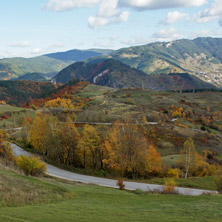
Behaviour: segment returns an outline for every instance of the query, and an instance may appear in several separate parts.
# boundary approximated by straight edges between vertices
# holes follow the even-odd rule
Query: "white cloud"
[[[222,28],[222,20],[221,18],[218,22],[218,23]]]
[[[118,6],[118,0],[103,0],[100,5],[99,8],[97,15],[103,17],[109,17],[114,16],[119,13],[119,9],[117,8]]]
[[[33,54],[38,54],[42,51],[41,50],[40,48],[35,48],[31,50],[30,53]]]
[[[129,15],[129,11],[123,11],[123,8],[128,8],[136,10],[151,10],[173,8],[196,7],[201,6],[207,3],[207,0],[168,0],[170,1],[164,0],[48,0],[48,3],[44,4],[43,7],[45,9],[56,11],[56,12],[69,10],[78,7],[87,7],[98,6],[98,10],[96,14],[89,17],[88,20],[88,26],[93,29],[105,26],[114,23],[118,23],[127,22]],[[168,13],[166,20],[164,24],[172,24],[186,17],[187,15],[183,13],[177,12]]]
[[[17,42],[10,45],[10,47],[15,47],[22,48],[29,47],[32,45],[27,41],[23,41],[21,42]]]
[[[88,23],[89,27],[94,29],[107,25],[109,22],[107,18],[96,16],[90,16],[88,19]]]
[[[95,4],[99,3],[100,0],[48,0],[50,1],[42,6],[44,9],[56,11],[56,12],[69,10],[78,7],[91,7]]]
[[[99,9],[96,15],[94,16],[90,16],[88,20],[88,23],[89,27],[94,29],[98,28],[111,24],[115,23],[119,23],[126,22],[128,19],[130,13],[127,11],[125,11],[121,12],[118,8],[118,0],[102,0],[100,4]]]
[[[112,21],[112,22],[116,23],[120,23],[125,22],[127,21],[130,14],[128,11],[123,11],[125,12],[122,12],[118,15],[113,18]]]
[[[171,8],[190,7],[201,6],[207,3],[207,0],[166,0],[119,0],[119,6],[122,7],[126,7],[135,9],[140,10],[147,10],[164,9]]]
[[[189,14],[179,12],[177,11],[172,11],[174,12],[169,12],[164,20],[160,22],[160,24],[165,25],[169,25],[177,22],[189,16],[187,15]]]
[[[196,14],[192,20],[198,23],[204,23],[221,18],[222,16],[222,0],[215,0],[211,6],[203,11],[201,11]]]
[[[175,28],[172,28],[168,29],[164,29],[160,30],[152,35],[152,37],[153,37],[155,41],[170,41],[183,38],[184,37],[182,33],[181,33],[177,30]]]

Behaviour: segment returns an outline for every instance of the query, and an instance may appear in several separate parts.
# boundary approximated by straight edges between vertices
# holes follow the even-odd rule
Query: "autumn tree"
[[[71,118],[68,117],[65,123],[61,125],[60,125],[58,134],[59,144],[59,154],[61,162],[62,162],[66,165],[69,165],[78,166],[79,162],[78,145],[78,141],[79,143],[80,136]]]
[[[188,176],[190,165],[191,163],[195,161],[195,146],[193,141],[192,138],[188,138],[185,142],[184,145],[185,161],[185,166],[186,170],[185,174],[185,178],[189,177]]]
[[[33,147],[38,151],[44,155],[46,155],[51,159],[62,163],[66,165],[70,165],[77,166],[79,165],[78,156],[77,146],[79,139],[79,134],[71,118],[68,117],[65,123],[59,122],[57,118],[52,115],[42,114],[38,114],[35,118],[33,122],[33,126],[31,127],[30,134],[31,139]]]
[[[57,107],[67,109],[67,110],[75,108],[74,107],[74,105],[73,105],[71,100],[69,99],[62,98],[58,97],[58,98],[51,100],[50,100],[45,103],[45,107]]]
[[[4,159],[5,163],[8,164],[8,162],[14,159],[14,156],[12,148],[10,145],[10,144],[4,142],[5,137],[6,139],[7,134],[3,131],[0,130],[0,157]]]
[[[78,147],[79,147],[81,158],[83,163],[83,167],[86,168],[86,166],[91,165],[93,169],[95,169],[97,168],[98,158],[99,151],[101,147],[100,141],[100,137],[97,130],[94,127],[87,124],[83,127],[83,129],[79,143]]]
[[[151,144],[148,149],[147,151],[146,162],[145,168],[147,176],[157,176],[161,174],[162,170],[162,164],[161,157],[160,153],[157,152],[154,146],[154,145]]]
[[[56,132],[56,128],[58,124],[58,122],[57,118],[49,115],[38,113],[35,118],[33,122],[33,124],[30,131],[30,136],[32,143],[33,147],[38,151],[44,155],[48,155],[52,157],[55,152],[56,151],[52,148],[56,146],[56,141],[57,137]]]
[[[25,145],[26,144],[30,141],[30,135],[31,123],[32,123],[29,118],[27,118],[23,117],[22,119],[21,117],[21,127],[22,125],[21,131],[21,135],[22,141]]]
[[[193,168],[197,159],[197,153],[195,151],[195,146],[193,141],[192,138],[188,137],[184,144],[184,148],[181,153],[181,156],[177,162],[177,166],[184,170],[185,179],[186,178],[187,178],[189,174],[190,170],[190,168]]]
[[[159,170],[159,161],[161,167],[161,162],[159,154],[157,156],[153,147],[148,148],[148,143],[145,137],[137,125],[135,125],[130,117],[129,117],[123,122],[118,121],[114,123],[112,128],[109,134],[109,136],[105,142],[106,154],[107,155],[104,161],[109,167],[117,171],[120,171],[122,176],[125,174],[134,178],[140,175],[144,175],[144,176],[154,170]],[[154,155],[154,158],[149,155]],[[152,161],[158,161],[155,163]]]

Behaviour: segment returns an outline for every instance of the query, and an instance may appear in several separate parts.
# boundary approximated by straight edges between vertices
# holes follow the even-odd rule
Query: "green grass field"
[[[5,196],[11,190],[4,189],[4,194],[0,193],[0,221],[5,222],[59,222],[69,222],[73,221],[82,222],[93,222],[130,221],[135,222],[139,221],[158,222],[185,222],[189,221],[196,222],[218,222],[222,221],[222,196],[218,195],[214,196],[200,196],[196,197],[173,195],[147,194],[148,193],[133,191],[135,192],[123,191],[91,185],[87,185],[76,183],[68,182],[50,178],[32,178],[19,175],[6,170],[0,170],[0,190],[7,183],[11,183],[9,187],[14,187],[15,192],[21,190],[17,184],[28,184],[26,187],[26,197],[30,195],[31,202],[17,206],[10,205],[10,207],[2,206]],[[36,188],[41,195],[35,196],[31,195]],[[44,195],[48,198],[46,202]],[[20,198],[23,198],[21,194]]]

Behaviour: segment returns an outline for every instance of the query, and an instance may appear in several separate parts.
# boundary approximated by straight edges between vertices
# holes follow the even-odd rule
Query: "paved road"
[[[90,176],[83,175],[70,172],[60,169],[51,165],[47,164],[48,169],[47,171],[48,175],[69,180],[71,181],[75,181],[90,184],[95,184],[106,187],[118,188],[116,185],[117,180],[101,178]],[[145,191],[154,191],[156,190],[163,191],[164,187],[165,186],[151,184],[132,182],[124,182],[125,186],[126,189],[130,190],[134,190],[139,189]],[[176,187],[175,189],[179,194],[186,195],[197,196],[206,193],[216,192],[212,191],[196,189],[182,188]],[[13,143],[12,145],[15,156],[22,155],[31,155],[31,154],[25,151]]]

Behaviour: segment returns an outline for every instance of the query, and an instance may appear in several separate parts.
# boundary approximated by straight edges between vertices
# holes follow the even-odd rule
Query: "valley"
[[[2,71],[2,79],[6,78],[13,79],[0,81],[0,187],[4,192],[0,192],[0,218],[6,221],[19,221],[24,219],[36,221],[30,217],[37,212],[51,212],[46,218],[56,218],[68,221],[71,216],[83,221],[100,221],[107,213],[107,207],[121,216],[121,221],[128,221],[130,209],[136,207],[140,211],[131,215],[132,221],[142,221],[143,216],[150,217],[151,221],[156,221],[156,211],[160,215],[158,221],[186,221],[187,216],[181,217],[181,212],[185,210],[191,215],[194,221],[202,221],[206,214],[213,214],[212,221],[220,221],[220,214],[214,210],[220,208],[221,197],[222,141],[222,94],[219,68],[213,72],[215,60],[220,68],[220,55],[214,54],[214,63],[207,44],[212,45],[211,39],[200,39],[192,41],[182,40],[171,43],[156,43],[114,51],[106,50],[71,51],[49,54],[37,59],[40,63],[36,62],[36,58],[25,60],[15,59],[18,67],[8,74],[9,66]],[[117,220],[116,215],[107,215],[107,221]],[[197,208],[202,211],[201,216],[193,212]],[[43,214],[39,221],[47,220]],[[20,197],[16,198],[15,192],[20,192]],[[155,213],[151,214],[147,209],[152,209]],[[122,206],[120,210],[115,207],[119,204]],[[52,68],[50,60],[57,68]],[[164,207],[170,203],[172,208]],[[72,213],[64,216],[71,209]],[[189,65],[185,69],[184,62]],[[14,72],[18,68],[23,71]],[[88,213],[83,209],[91,209]],[[221,40],[213,39],[214,43]],[[187,50],[190,58],[188,63]],[[196,66],[201,67],[197,72]],[[199,63],[193,61],[195,57]],[[189,197],[185,194],[197,196]],[[208,56],[203,55],[203,50]],[[53,213],[49,210],[53,207]],[[73,212],[73,208],[79,209]],[[169,212],[174,213],[170,217]],[[37,69],[32,66],[37,65]]]

